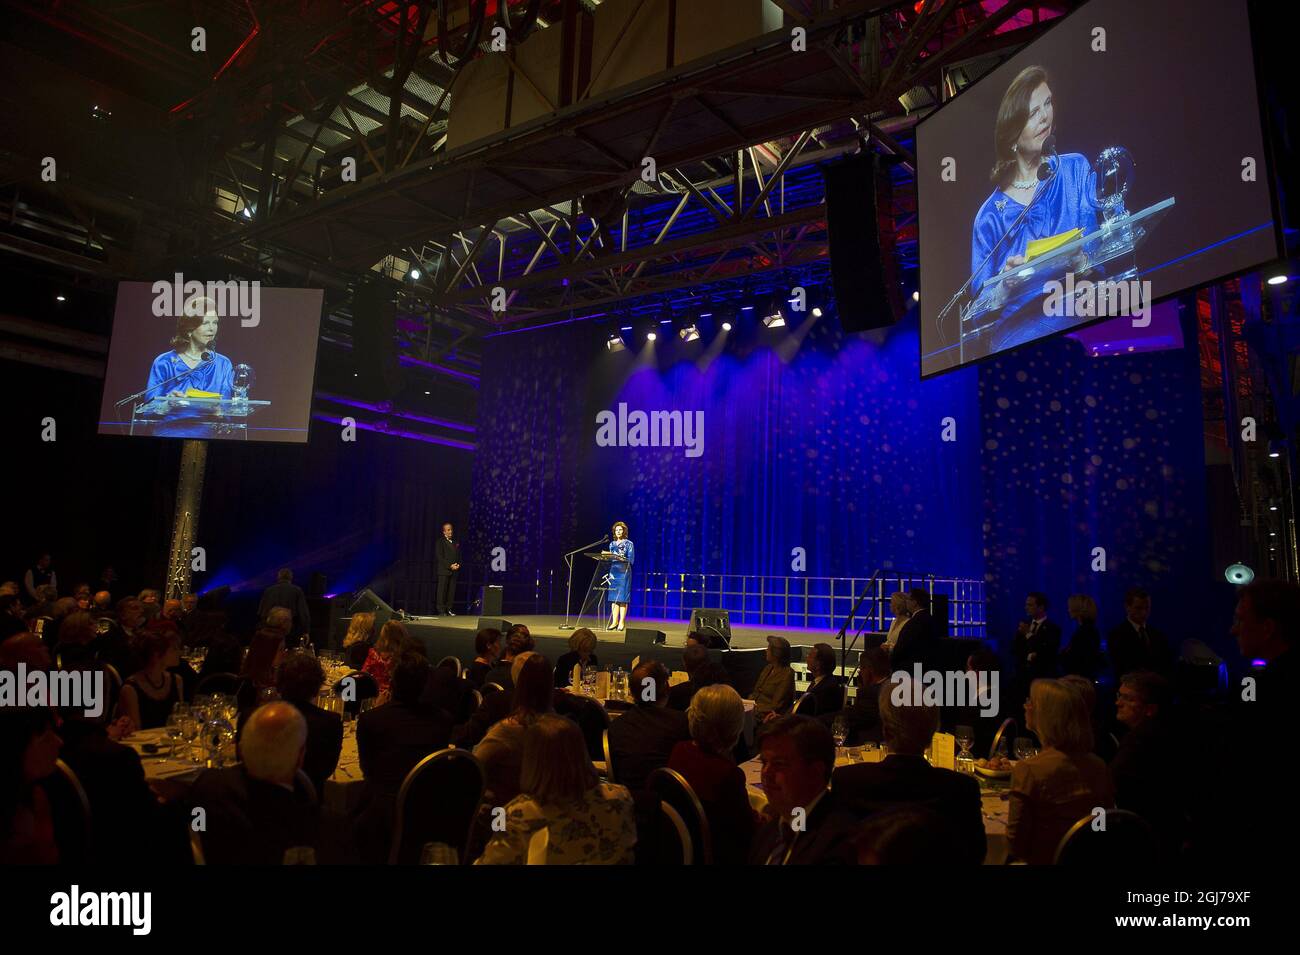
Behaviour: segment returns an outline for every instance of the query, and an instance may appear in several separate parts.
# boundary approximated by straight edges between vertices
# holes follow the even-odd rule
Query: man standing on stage
[[[451,608],[454,602],[455,586],[460,565],[459,543],[453,538],[453,525],[449,522],[442,525],[443,536],[436,542],[437,602],[437,614],[455,615]]]

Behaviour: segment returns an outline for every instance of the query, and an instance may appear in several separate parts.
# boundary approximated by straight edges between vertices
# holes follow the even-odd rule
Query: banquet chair
[[[395,818],[388,864],[417,864],[425,843],[440,842],[455,847],[462,863],[466,863],[472,827],[486,788],[485,774],[479,761],[467,750],[447,748],[426,756],[405,777],[396,799]]]
[[[55,772],[41,783],[49,801],[60,855],[60,862],[84,863],[90,860],[92,833],[91,807],[83,785],[73,769],[61,759],[57,759]]]
[[[640,656],[636,655],[631,661],[628,668],[629,672],[636,669],[640,661]]]
[[[659,826],[660,830],[658,842],[662,854],[658,860],[659,864],[674,865],[678,864],[689,866],[693,864],[694,850],[689,829],[679,813],[667,802],[659,801]]]
[[[341,678],[334,686],[335,693],[342,695],[341,689],[347,679],[352,679],[355,683],[355,698],[349,701],[345,700],[344,705],[346,712],[353,715],[358,715],[364,701],[379,697],[379,684],[371,674],[360,671],[354,671]]]
[[[1017,731],[1018,725],[1013,718],[1008,717],[999,727],[994,736],[989,751],[988,758],[992,759],[997,753],[1001,743],[1005,742],[1009,756]]]
[[[461,662],[457,656],[448,655],[439,660],[436,666],[440,668],[444,667],[451,670],[457,677],[461,677],[462,669]]]
[[[593,765],[598,775],[608,781],[613,782],[612,761],[609,739],[609,731],[607,727],[603,732],[602,737],[602,744],[604,759],[603,761],[593,761]]]
[[[549,827],[543,827],[533,834],[529,841],[527,860],[527,865],[547,865],[549,850]]]
[[[491,693],[501,692],[505,689],[500,684],[493,682],[485,682],[481,688],[481,693],[484,697]]]
[[[483,704],[483,695],[479,690],[471,688],[470,692],[470,696],[472,703],[471,715],[479,709]]]
[[[712,865],[712,841],[708,819],[701,802],[687,780],[680,773],[662,766],[651,773],[647,781],[648,788],[664,802],[671,806],[685,824],[694,847],[694,865]]]
[[[1117,865],[1148,866],[1158,857],[1159,848],[1154,829],[1142,817],[1130,811],[1118,809],[1105,810],[1105,829],[1093,829],[1094,817],[1091,813],[1077,821],[1062,838],[1055,852],[1053,865],[1112,868]]]

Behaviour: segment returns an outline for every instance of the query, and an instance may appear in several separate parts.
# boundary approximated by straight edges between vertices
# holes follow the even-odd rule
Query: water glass
[[[177,741],[181,739],[184,733],[184,715],[173,712],[168,718],[165,728],[166,735],[170,742],[169,753],[170,759],[175,757]]]
[[[837,747],[843,747],[848,737],[849,733],[847,721],[843,715],[839,715],[833,720],[831,730],[835,743]]]
[[[1018,737],[1015,741],[1015,751],[1017,759],[1024,760],[1031,758],[1038,754],[1038,748],[1032,739],[1025,737]]]

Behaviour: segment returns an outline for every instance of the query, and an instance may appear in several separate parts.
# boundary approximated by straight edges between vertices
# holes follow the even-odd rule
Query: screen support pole
[[[192,583],[192,549],[199,516],[206,459],[207,444],[204,440],[186,439],[182,444],[171,545],[169,555],[165,599],[180,598],[190,591]]]

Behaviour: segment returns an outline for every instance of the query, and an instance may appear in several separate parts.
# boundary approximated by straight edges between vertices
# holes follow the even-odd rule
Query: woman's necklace
[[[1037,185],[1037,177],[1024,180],[1014,180],[1012,184],[1013,187],[1019,189],[1024,189],[1031,188]]]
[[[161,692],[166,685],[167,673],[163,673],[157,685],[146,671],[143,676],[149,688],[157,692]]]

